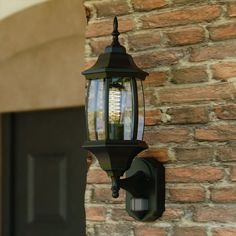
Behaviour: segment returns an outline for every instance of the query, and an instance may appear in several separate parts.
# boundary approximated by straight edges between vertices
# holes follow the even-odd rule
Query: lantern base
[[[132,163],[131,167],[126,173],[127,179],[121,179],[119,183],[120,187],[126,190],[126,209],[129,215],[136,219],[140,221],[153,221],[162,216],[162,215],[165,210],[165,169],[162,163],[150,158],[135,158]]]

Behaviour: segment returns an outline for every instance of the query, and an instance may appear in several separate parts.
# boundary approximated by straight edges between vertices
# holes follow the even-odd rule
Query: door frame
[[[14,142],[13,138],[14,122],[14,113],[9,113],[7,114],[3,114],[1,118],[1,137],[2,141],[1,146],[2,150],[1,151],[1,169],[2,177],[1,181],[2,189],[2,196],[1,203],[2,207],[1,232],[1,236],[13,236],[14,224],[13,216],[14,214],[14,199],[13,201],[14,193],[14,164],[13,160],[14,152]]]

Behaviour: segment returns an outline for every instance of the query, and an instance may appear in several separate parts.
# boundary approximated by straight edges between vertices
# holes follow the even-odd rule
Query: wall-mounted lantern
[[[129,214],[138,220],[147,221],[154,220],[161,216],[165,208],[165,173],[163,165],[154,159],[148,158],[137,158],[135,155],[149,147],[143,140],[144,122],[144,100],[142,82],[148,74],[136,66],[131,56],[126,53],[126,49],[119,43],[118,36],[119,36],[117,19],[115,16],[113,26],[114,28],[112,33],[113,41],[111,45],[106,48],[104,53],[100,55],[95,65],[82,73],[88,79],[86,102],[86,113],[88,136],[88,140],[83,147],[92,152],[97,158],[101,167],[112,178],[112,196],[116,199],[119,195],[119,189],[122,188],[126,190],[126,208]],[[126,179],[119,179],[126,173]]]

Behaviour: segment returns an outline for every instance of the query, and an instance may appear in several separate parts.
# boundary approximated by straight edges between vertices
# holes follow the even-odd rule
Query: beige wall
[[[48,0],[9,0],[0,0],[0,19],[2,19],[6,17],[8,17],[13,14],[26,8],[32,6],[36,4],[39,4]]]
[[[20,111],[42,109],[65,107],[84,105],[84,79],[81,75],[84,63],[84,52],[85,16],[82,0],[52,0],[26,9],[5,19],[0,22],[0,112]]]

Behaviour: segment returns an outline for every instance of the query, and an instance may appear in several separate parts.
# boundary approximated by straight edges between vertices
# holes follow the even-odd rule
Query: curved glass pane
[[[88,135],[88,139],[91,140],[104,140],[105,138],[105,129],[104,108],[104,80],[100,79],[98,80],[90,80],[88,88],[87,96],[87,119]]]
[[[96,140],[95,122],[95,118],[96,112],[95,114],[96,108],[96,96],[97,84],[97,80],[90,80],[89,83],[87,90],[87,106],[86,104],[87,110],[87,119],[88,135],[88,139],[91,140]]]
[[[109,138],[112,140],[131,140],[133,132],[133,114],[132,97],[131,82],[130,78],[123,78],[117,77],[119,78],[112,78],[109,84],[109,113],[108,111],[109,117]]]
[[[137,85],[138,101],[138,125],[137,140],[143,140],[144,125],[145,121],[144,122],[145,116],[145,109],[144,98],[142,82],[140,79],[137,79]]]

